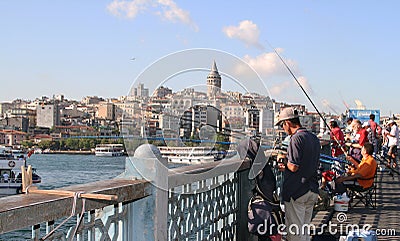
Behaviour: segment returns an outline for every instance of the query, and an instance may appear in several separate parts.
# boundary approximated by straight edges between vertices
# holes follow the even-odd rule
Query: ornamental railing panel
[[[198,181],[173,188],[169,191],[168,207],[169,211],[168,220],[168,227],[169,239],[174,241],[181,240],[235,240],[238,206],[238,179],[237,174],[233,173],[219,176],[204,180]]]

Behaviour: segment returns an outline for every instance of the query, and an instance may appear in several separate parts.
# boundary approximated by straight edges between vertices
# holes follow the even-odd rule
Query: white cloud
[[[171,0],[158,0],[158,3],[163,6],[164,10],[164,11],[161,12],[162,16],[166,19],[173,22],[181,22],[186,24],[192,27],[196,32],[198,31],[198,27],[197,26],[192,20],[188,11],[182,10],[184,9],[179,8],[175,2]]]
[[[272,96],[274,96],[274,97],[282,95],[282,93],[286,90],[288,90],[291,86],[292,88],[293,83],[290,81],[286,81],[282,83],[281,83],[278,85],[276,85],[269,89]]]
[[[282,76],[290,74],[278,56],[275,52],[266,52],[254,57],[246,54],[242,59],[248,64],[262,77],[267,77]],[[232,26],[224,27],[223,31],[229,38],[238,39],[243,42],[248,46],[256,47],[260,49],[264,49],[264,46],[259,42],[260,31],[255,23],[249,20],[245,20],[240,22],[238,26]],[[296,75],[298,81],[309,95],[314,93],[306,77],[302,76],[297,76],[298,68],[295,61],[288,59],[283,59],[293,73]],[[272,95],[280,95],[285,88],[299,86],[294,79],[292,82],[286,81],[278,85],[272,87],[270,91]],[[237,74],[245,75],[249,75],[249,69],[242,65],[238,65],[235,69]],[[277,47],[276,51],[280,56],[283,49]]]
[[[281,75],[284,71],[282,64],[279,59],[276,55],[275,53],[263,53],[263,54],[253,57],[249,55],[245,55],[242,59],[258,72],[257,73],[262,76],[268,76],[280,73]]]
[[[252,46],[260,49],[264,49],[263,45],[259,43],[259,39],[260,31],[257,25],[251,21],[249,20],[245,20],[241,22],[240,22],[238,26],[231,26],[225,27],[223,28],[223,32],[230,38],[234,38],[238,39],[243,42],[248,46]]]
[[[298,76],[300,77],[297,77],[297,79],[302,86],[308,94],[314,94],[314,92],[306,77],[302,76]]]
[[[264,77],[268,77],[278,75],[286,75],[289,73],[279,58],[273,51],[268,53],[266,52],[254,57],[249,55],[245,55],[242,60],[252,67],[260,76]],[[293,71],[297,71],[297,66],[294,60],[287,59],[285,62]],[[245,74],[245,71],[249,69],[239,65],[236,68],[236,72],[240,74]],[[277,52],[283,52],[283,49],[278,49]]]
[[[112,14],[119,17],[134,18],[141,12],[145,11],[147,9],[147,5],[151,4],[151,0],[143,0],[125,1],[115,0],[107,6],[107,10]]]
[[[281,76],[290,74],[284,65],[274,51],[269,53],[264,53],[255,57],[248,55],[243,56],[243,60],[253,68],[260,76],[265,77]],[[305,76],[297,76],[298,68],[296,62],[290,59],[284,59],[285,63],[289,66],[290,70],[294,73],[298,81],[309,94],[314,94],[313,90],[309,82]],[[242,70],[238,65],[237,71],[239,74]],[[277,49],[277,52],[283,52],[283,49]],[[293,83],[297,85],[297,84],[293,78]],[[289,78],[292,78],[291,74]]]
[[[275,98],[281,98],[285,99],[295,97],[292,93],[288,94],[290,90],[297,90],[297,97],[305,97],[298,85],[275,52],[265,52],[255,57],[248,55],[243,56],[243,61],[253,68],[261,78],[269,89],[271,95]],[[309,95],[314,95],[314,92],[308,80],[305,76],[299,74],[299,69],[297,64],[294,60],[288,59],[284,59],[285,63],[289,66],[290,70],[294,73],[298,81]],[[235,67],[235,73],[245,79],[248,79],[254,76],[252,70],[248,68],[245,64],[240,64]],[[284,49],[277,49],[277,52],[281,55]],[[278,83],[276,83],[277,80],[282,80]]]
[[[147,11],[153,11],[164,19],[168,21],[175,22],[181,22],[190,26],[196,31],[198,31],[198,28],[191,18],[189,12],[182,9],[172,0],[133,0],[129,1],[121,0],[113,0],[107,7],[108,11],[115,16],[122,17],[130,18],[131,19],[135,18],[138,14],[143,13]]]

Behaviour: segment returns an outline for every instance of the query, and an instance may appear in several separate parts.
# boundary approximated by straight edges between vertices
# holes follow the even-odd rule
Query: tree
[[[21,145],[26,148],[32,148],[33,144],[34,145],[32,141],[26,140],[25,140],[21,142]]]
[[[215,147],[218,150],[228,150],[229,148],[229,144],[224,144],[220,142],[228,142],[229,140],[229,136],[225,135],[221,133],[217,133],[216,136],[216,140],[217,144],[216,142]]]
[[[38,143],[38,147],[42,149],[49,149],[51,145],[51,141],[45,140],[43,141],[42,141]]]

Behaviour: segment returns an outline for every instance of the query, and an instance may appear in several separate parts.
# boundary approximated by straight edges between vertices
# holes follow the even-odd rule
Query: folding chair
[[[369,187],[368,188],[364,188],[361,186],[352,186],[348,188],[349,190],[349,194],[350,200],[349,205],[350,207],[354,207],[358,205],[359,203],[363,203],[366,207],[371,207],[376,210],[377,205],[376,196],[377,190],[376,192],[377,174],[378,168],[377,166],[374,177],[364,179],[360,178],[360,179],[365,180],[369,180],[374,179],[374,180],[373,184]],[[352,203],[355,202],[354,204]]]

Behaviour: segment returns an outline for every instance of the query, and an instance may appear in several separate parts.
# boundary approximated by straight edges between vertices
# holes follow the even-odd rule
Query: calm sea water
[[[41,189],[53,189],[76,184],[80,184],[103,180],[111,179],[117,176],[123,172],[125,168],[125,157],[97,157],[93,155],[55,155],[44,154],[40,155],[33,155],[27,160],[28,164],[37,169],[36,173],[42,177],[42,183],[36,185]],[[31,228],[29,228],[16,232],[0,235],[0,241],[16,241],[29,240],[31,237]]]

